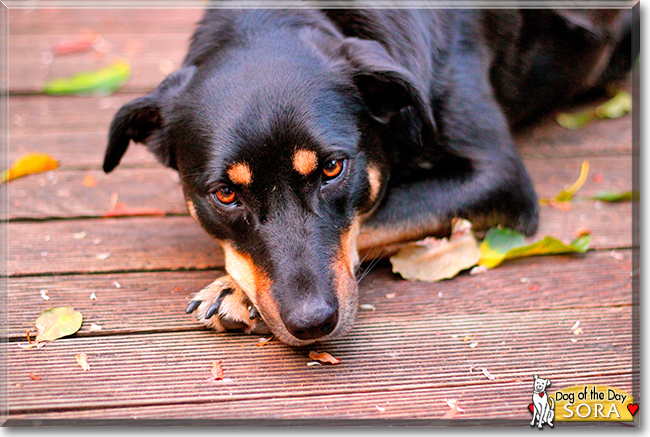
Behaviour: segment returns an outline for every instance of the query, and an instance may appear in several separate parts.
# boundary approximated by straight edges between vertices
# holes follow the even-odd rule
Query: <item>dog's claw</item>
[[[233,293],[232,289],[225,289],[216,300],[214,304],[209,308],[205,314],[205,318],[208,319],[212,317],[214,315],[218,313],[224,298],[229,295]]]
[[[195,300],[191,302],[190,303],[185,310],[187,314],[191,314],[192,313],[199,307],[202,302],[201,300]]]

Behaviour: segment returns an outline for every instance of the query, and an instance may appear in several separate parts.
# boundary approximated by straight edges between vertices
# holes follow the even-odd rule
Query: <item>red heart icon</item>
[[[540,395],[538,396],[543,397],[545,393],[543,392],[538,394]]]
[[[636,404],[629,404],[628,403],[627,408],[633,416],[634,416],[638,409],[638,405]]]
[[[534,411],[534,405],[532,404],[531,403],[528,407],[532,414]]]

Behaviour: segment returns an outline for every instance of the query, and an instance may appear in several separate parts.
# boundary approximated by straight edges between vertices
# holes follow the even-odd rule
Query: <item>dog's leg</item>
[[[228,331],[242,331],[248,334],[266,334],[270,332],[254,306],[250,302],[236,281],[227,275],[218,279],[194,295],[187,309],[188,314],[194,312],[197,319],[206,326],[219,332]]]
[[[473,222],[475,230],[484,231],[497,225],[507,226],[528,235],[534,234],[537,228],[539,206],[532,182],[515,148],[506,118],[495,97],[489,81],[489,63],[484,58],[485,49],[473,42],[481,38],[468,31],[468,35],[458,36],[457,47],[452,53],[449,93],[439,111],[440,145],[425,146],[447,150],[441,161],[418,180],[389,187],[382,206],[364,222],[359,239],[359,250],[382,247],[427,236],[448,234],[452,217],[462,217]]]

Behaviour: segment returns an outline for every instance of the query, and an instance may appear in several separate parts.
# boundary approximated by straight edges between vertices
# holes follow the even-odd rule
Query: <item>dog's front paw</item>
[[[189,315],[194,312],[197,320],[218,332],[229,331],[242,331],[248,334],[266,334],[271,333],[257,311],[236,282],[229,276],[223,276],[215,281],[193,296],[191,301],[186,310]]]

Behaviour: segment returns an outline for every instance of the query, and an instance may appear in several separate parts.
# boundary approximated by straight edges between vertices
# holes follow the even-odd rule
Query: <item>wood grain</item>
[[[346,338],[303,349],[293,349],[274,341],[261,348],[256,346],[257,338],[249,336],[219,335],[204,331],[191,332],[60,339],[40,349],[23,350],[13,342],[8,349],[9,381],[8,401],[13,412],[22,413],[53,409],[82,409],[88,406],[108,407],[252,399],[260,401],[299,395],[308,396],[445,387],[462,387],[468,384],[495,384],[468,371],[471,365],[486,366],[502,383],[519,379],[529,381],[532,374],[551,375],[557,381],[578,376],[597,378],[601,375],[631,373],[631,330],[639,328],[632,320],[631,307],[616,307],[597,310],[540,310],[517,313],[467,315],[463,316],[426,314],[394,318],[389,325],[381,316],[364,315]],[[308,366],[308,349],[326,350],[342,361],[338,366]],[[227,380],[218,382],[208,381],[211,362],[221,359]],[[76,353],[87,353],[91,371],[83,372],[74,362]],[[577,338],[569,328],[579,319],[584,332]],[[31,381],[29,373],[40,376],[41,381]],[[472,349],[466,336],[479,343]]]
[[[625,250],[615,252],[616,259],[608,252],[596,252],[581,256],[560,256],[531,258],[508,262],[483,274],[474,276],[464,273],[452,280],[435,283],[402,280],[398,275],[392,273],[387,262],[382,263],[360,282],[360,304],[372,305],[372,310],[360,308],[360,320],[370,317],[385,319],[388,325],[393,318],[425,315],[476,314],[532,311],[541,309],[598,308],[605,306],[632,306],[631,251]],[[193,318],[183,313],[190,296],[224,274],[221,270],[192,272],[115,273],[109,274],[10,278],[8,282],[8,306],[9,338],[24,341],[26,329],[31,329],[33,322],[41,312],[54,306],[71,305],[83,314],[85,321],[78,335],[99,335],[158,332],[202,328]],[[91,323],[102,325],[101,333],[91,331]],[[41,290],[46,290],[50,299],[46,301],[41,296]],[[599,271],[594,271],[592,265],[600,265]],[[90,300],[91,293],[95,293],[97,300]]]

